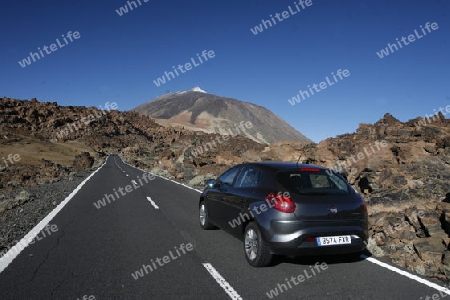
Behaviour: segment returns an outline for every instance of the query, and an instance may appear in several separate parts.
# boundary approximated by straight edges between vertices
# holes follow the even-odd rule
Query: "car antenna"
[[[303,149],[302,147],[301,152],[298,159],[296,163],[296,166],[299,167],[299,162],[301,157],[303,153]]]
[[[301,156],[304,154],[304,150],[307,149],[307,145],[304,145],[300,150],[300,154],[296,164],[297,167],[299,167],[299,163]],[[302,162],[300,162],[302,164],[303,164],[303,160]]]

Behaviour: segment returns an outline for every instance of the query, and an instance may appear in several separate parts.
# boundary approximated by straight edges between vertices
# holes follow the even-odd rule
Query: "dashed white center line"
[[[210,263],[203,263],[203,265],[208,271],[211,275],[216,281],[224,290],[229,296],[231,299],[236,300],[241,300],[243,299],[233,288],[218,272]]]
[[[426,285],[439,291],[450,295],[450,289],[445,286],[443,286],[436,284],[405,271],[399,269],[390,265],[377,260],[377,259],[363,255],[361,257],[372,263],[409,278],[415,281]],[[243,299],[229,284],[217,271],[211,264],[207,263],[203,263],[203,265],[208,271],[212,276],[227,293],[231,299]],[[202,191],[191,187],[187,185],[183,184],[162,176],[154,174],[159,178],[176,183],[198,192],[198,193],[202,193]],[[121,156],[122,162],[133,168],[141,170],[143,172],[149,172],[126,163]],[[147,198],[157,210],[159,207],[152,201],[150,197]]]
[[[158,205],[149,197],[147,197],[148,200],[152,205],[155,209],[159,209]]]

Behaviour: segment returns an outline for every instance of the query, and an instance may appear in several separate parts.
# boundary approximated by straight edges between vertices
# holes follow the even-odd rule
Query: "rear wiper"
[[[299,194],[304,195],[327,195],[331,193],[327,192],[305,192],[299,191]]]

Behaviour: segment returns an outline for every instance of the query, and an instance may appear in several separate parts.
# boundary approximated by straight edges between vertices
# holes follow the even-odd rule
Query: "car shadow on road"
[[[331,255],[309,256],[300,256],[293,258],[286,257],[282,256],[274,256],[271,263],[269,267],[274,267],[280,264],[285,264],[285,263],[289,264],[304,265],[304,266],[313,265],[317,262],[324,262],[329,265],[336,264],[356,263],[364,260],[368,257],[371,257],[372,255],[369,251],[365,251],[357,254],[343,254]]]

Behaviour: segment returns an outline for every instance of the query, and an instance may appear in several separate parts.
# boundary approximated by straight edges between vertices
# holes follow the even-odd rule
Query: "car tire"
[[[261,233],[256,223],[252,222],[247,225],[245,229],[244,236],[244,253],[247,261],[251,266],[256,267],[265,267],[269,265],[272,259],[272,255],[269,248],[263,240]]]
[[[209,230],[217,228],[209,221],[209,214],[206,205],[204,201],[201,201],[199,207],[199,218],[200,226],[205,230]]]

